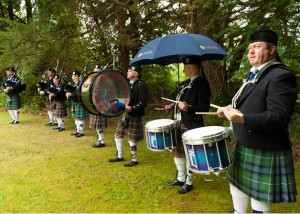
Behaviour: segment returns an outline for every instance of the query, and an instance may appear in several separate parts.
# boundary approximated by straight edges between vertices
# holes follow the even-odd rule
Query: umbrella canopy
[[[199,57],[199,60],[203,61],[208,60],[220,60],[224,58],[227,54],[225,50],[214,41],[208,37],[198,34],[172,34],[174,35],[169,35],[155,39],[146,44],[136,55],[129,64],[136,64],[140,65],[149,64],[153,64],[166,65],[174,63],[180,63],[184,57],[193,55]]]

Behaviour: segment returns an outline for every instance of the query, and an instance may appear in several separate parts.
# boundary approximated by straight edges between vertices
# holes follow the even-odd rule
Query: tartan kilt
[[[118,122],[117,128],[115,133],[115,137],[118,138],[123,138],[126,136],[127,136],[129,141],[136,142],[142,141],[143,140],[144,132],[142,118],[140,117],[129,117],[129,121],[127,129],[122,126],[122,117],[121,117]]]
[[[7,111],[8,110],[17,110],[21,108],[21,97],[19,93],[15,93],[17,94],[11,94],[7,95],[6,104]]]
[[[51,101],[50,103],[50,100],[47,96],[46,98],[46,107],[47,111],[55,112],[54,111],[55,101]]]
[[[176,134],[177,132],[177,141],[175,145],[174,146],[174,152],[175,156],[180,156],[185,157],[185,152],[183,143],[182,138],[183,133],[189,130],[188,129],[183,123],[180,123],[180,128],[178,128]]]
[[[288,203],[296,202],[296,197],[297,193],[296,186],[294,168],[293,158],[291,149],[287,150],[275,151],[264,150],[248,148],[238,143],[235,148],[233,159],[232,163],[228,170],[228,178],[231,183],[251,198],[270,204],[283,202]]]
[[[76,102],[72,101],[72,108],[71,106],[72,117],[75,119],[83,119],[87,118],[89,114],[88,113],[86,109],[85,110],[81,103]]]
[[[99,115],[89,114],[89,128],[95,129],[99,129],[106,128],[107,126],[107,117],[103,116],[104,115]]]
[[[67,108],[65,102],[59,101],[55,101],[54,112],[55,117],[59,118],[63,118],[67,116],[68,115],[67,110]]]

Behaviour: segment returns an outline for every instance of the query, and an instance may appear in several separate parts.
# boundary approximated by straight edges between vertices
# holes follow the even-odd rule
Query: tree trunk
[[[25,1],[26,9],[26,23],[29,24],[30,20],[32,17],[32,5],[31,0],[27,0]]]
[[[8,10],[9,18],[10,20],[14,20],[15,16],[14,18],[13,6],[12,1],[14,0],[9,0],[8,3]]]

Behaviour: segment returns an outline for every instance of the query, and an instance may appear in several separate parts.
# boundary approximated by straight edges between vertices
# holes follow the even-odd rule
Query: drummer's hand
[[[164,111],[168,111],[168,112],[174,108],[174,103],[171,104],[167,105],[166,105],[164,109],[166,110]]]
[[[45,95],[45,92],[41,90],[39,92],[40,95]]]
[[[178,104],[178,106],[182,111],[187,112],[188,110],[188,106],[186,102],[184,102],[180,101]]]
[[[50,99],[56,95],[54,93],[50,93],[49,95],[49,99]]]
[[[132,110],[131,106],[126,106],[125,111],[128,112],[132,112]]]
[[[72,95],[72,93],[68,92],[66,94],[67,99],[69,99]]]
[[[230,121],[243,124],[244,122],[245,124],[244,116],[242,112],[236,109],[235,109],[230,105],[228,106],[219,108],[218,110],[218,112],[220,108],[221,109],[225,117]]]

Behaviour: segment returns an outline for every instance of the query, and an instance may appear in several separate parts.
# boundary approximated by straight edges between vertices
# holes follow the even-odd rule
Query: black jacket
[[[148,99],[148,93],[147,88],[143,81],[139,80],[137,80],[130,86],[131,90],[130,99],[128,105],[129,106],[131,106],[132,110],[132,112],[129,112],[128,115],[132,117],[141,117],[145,115],[145,109],[147,105]]]
[[[244,115],[245,123],[243,124],[233,123],[234,132],[238,142],[247,147],[253,148],[277,150],[280,149],[288,149],[291,145],[288,130],[288,125],[296,102],[297,92],[297,85],[295,76],[286,67],[281,64],[271,65],[259,72],[260,77],[257,82],[246,86],[237,102],[236,108],[240,110]]]
[[[199,115],[195,113],[198,112],[206,112],[209,110],[210,102],[211,91],[210,86],[206,79],[203,78],[199,76],[199,77],[195,78],[191,84],[191,88],[185,90],[182,96],[181,95],[180,101],[185,101],[189,106],[188,108],[188,112],[181,111],[181,119],[182,121],[189,130],[191,129],[198,128],[204,126],[204,123],[202,115]]]

